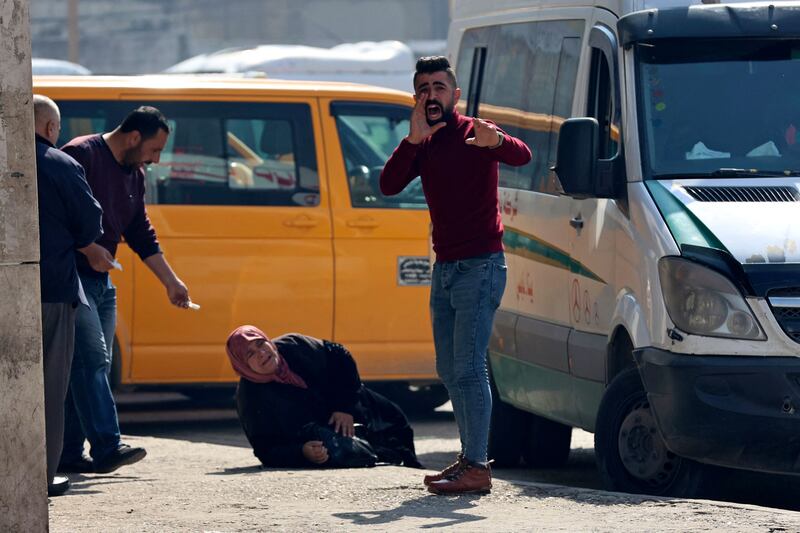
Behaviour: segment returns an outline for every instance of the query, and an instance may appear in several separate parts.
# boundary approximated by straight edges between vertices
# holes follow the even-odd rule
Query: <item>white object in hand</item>
[[[113,268],[123,271],[123,268],[121,264],[115,259],[114,259],[112,263]]]
[[[198,310],[200,309],[200,305],[190,301],[188,304],[188,307],[189,309]]]

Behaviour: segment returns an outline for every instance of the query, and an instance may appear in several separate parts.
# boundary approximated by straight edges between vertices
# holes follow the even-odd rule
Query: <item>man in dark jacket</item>
[[[69,488],[69,478],[55,475],[62,447],[64,427],[64,405],[68,388],[74,341],[76,307],[81,303],[87,304],[77,273],[75,258],[76,250],[92,243],[102,234],[101,220],[102,210],[92,195],[82,167],[73,159],[54,147],[60,131],[60,115],[58,107],[50,98],[34,94],[34,108],[39,216],[43,354],[48,494],[52,496],[61,494]]]

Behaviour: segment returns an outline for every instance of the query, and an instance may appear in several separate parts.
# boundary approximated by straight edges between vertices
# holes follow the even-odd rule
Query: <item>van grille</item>
[[[745,187],[713,186],[686,186],[684,190],[696,200],[706,202],[800,202],[800,192],[796,187],[788,186],[767,186]]]
[[[787,288],[769,291],[767,299],[777,321],[786,334],[796,342],[800,343],[800,288]],[[785,299],[789,298],[798,300],[797,306],[785,306],[786,300],[779,302],[781,298]],[[775,304],[781,303],[780,307]]]

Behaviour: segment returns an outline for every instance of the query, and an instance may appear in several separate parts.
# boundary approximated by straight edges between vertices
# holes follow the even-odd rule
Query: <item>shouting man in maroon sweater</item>
[[[503,227],[498,205],[498,184],[499,162],[520,167],[531,160],[531,152],[523,142],[505,133],[489,121],[462,116],[454,108],[461,94],[454,72],[446,57],[423,57],[417,62],[414,83],[416,105],[411,116],[410,131],[388,160],[381,176],[381,191],[388,196],[400,193],[417,175],[421,177],[433,225],[433,244],[436,257],[433,273],[430,304],[438,373],[449,392],[460,435],[461,449],[457,461],[438,474],[426,476],[424,482],[431,492],[442,494],[491,491],[491,473],[487,460],[488,436],[492,402],[488,378],[486,354],[494,316],[506,285],[506,268],[502,245]]]

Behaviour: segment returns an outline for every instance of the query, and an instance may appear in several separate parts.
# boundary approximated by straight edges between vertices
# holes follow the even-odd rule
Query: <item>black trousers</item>
[[[64,430],[64,408],[69,382],[74,345],[76,308],[70,303],[42,303],[42,328],[44,383],[45,423],[47,470],[48,484],[52,483],[62,451]]]

